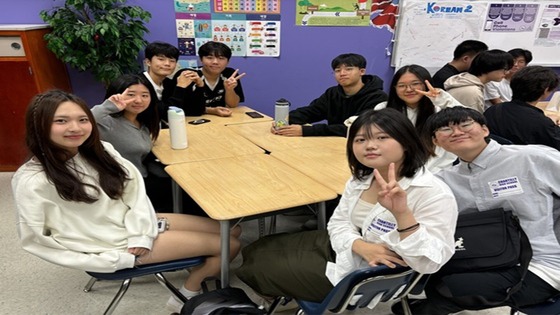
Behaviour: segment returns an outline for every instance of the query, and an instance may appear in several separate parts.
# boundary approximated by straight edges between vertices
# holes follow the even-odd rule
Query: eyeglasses
[[[405,90],[408,88],[414,90],[418,89],[419,90],[423,88],[425,84],[419,81],[416,81],[408,84],[401,83],[396,85],[395,88],[398,90],[404,91]]]
[[[445,126],[438,128],[435,132],[441,135],[445,136],[449,136],[453,134],[455,128],[459,129],[462,132],[467,132],[471,130],[474,126],[475,121],[473,120],[469,120],[459,124],[447,126]]]
[[[348,73],[353,71],[358,68],[356,67],[339,67],[334,69],[334,74],[336,74],[337,75],[342,73],[343,72]]]

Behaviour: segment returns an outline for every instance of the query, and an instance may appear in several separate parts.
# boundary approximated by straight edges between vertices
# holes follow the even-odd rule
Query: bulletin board
[[[461,42],[468,39],[479,40],[486,43],[490,49],[501,49],[507,51],[514,48],[530,49],[534,58],[531,64],[556,67],[560,65],[560,1],[505,1],[500,0],[488,1],[466,1],[400,0],[399,12],[392,54],[392,66],[399,68],[408,64],[418,64],[430,69],[438,69],[451,60],[456,46]]]
[[[233,56],[264,57],[278,57],[280,53],[280,37],[281,31],[280,0],[216,0],[212,3],[208,0],[174,0],[176,26],[178,41],[178,47],[182,56],[196,56],[199,47],[209,41],[220,42],[230,47]]]

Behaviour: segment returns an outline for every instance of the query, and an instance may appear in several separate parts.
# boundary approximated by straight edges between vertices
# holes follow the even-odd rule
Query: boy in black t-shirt
[[[244,96],[240,80],[246,73],[238,74],[238,69],[234,69],[227,67],[232,54],[231,50],[227,45],[217,42],[210,41],[204,44],[199,48],[198,53],[203,68],[198,69],[180,69],[175,76],[175,80],[179,80],[182,76],[188,78],[193,82],[185,88],[177,86],[176,90],[184,89],[183,107],[189,106],[200,115],[206,113],[221,116],[231,116],[231,108],[237,107],[239,103],[244,101]]]

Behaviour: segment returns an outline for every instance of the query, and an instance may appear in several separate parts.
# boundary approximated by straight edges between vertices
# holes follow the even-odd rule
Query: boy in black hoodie
[[[346,127],[343,122],[348,118],[359,114],[367,109],[371,109],[379,103],[387,100],[387,96],[383,89],[383,81],[378,76],[365,74],[366,62],[365,58],[358,54],[349,53],[340,55],[332,60],[331,65],[338,85],[328,88],[323,95],[313,101],[307,106],[292,110],[289,114],[290,125],[270,129],[272,133],[284,136],[346,136]],[[327,124],[304,125],[326,120]]]

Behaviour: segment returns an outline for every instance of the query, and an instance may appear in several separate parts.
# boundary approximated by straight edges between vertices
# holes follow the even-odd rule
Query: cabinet
[[[45,25],[0,25],[0,171],[14,171],[26,160],[28,153],[25,143],[25,113],[28,105],[33,96],[40,92],[55,88],[71,92],[70,83],[65,65],[47,48],[43,36],[49,32],[49,27]]]

